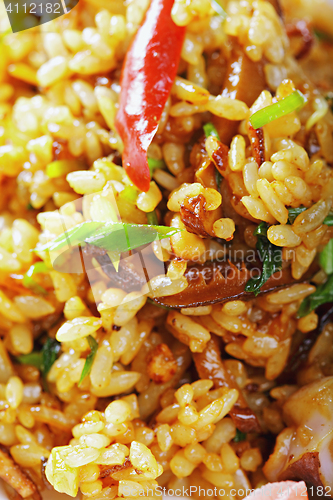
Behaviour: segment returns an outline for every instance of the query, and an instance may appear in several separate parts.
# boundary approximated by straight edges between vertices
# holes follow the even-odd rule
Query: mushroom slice
[[[260,263],[252,263],[250,267],[243,262],[233,264],[230,260],[226,262],[209,262],[191,267],[186,270],[185,275],[188,282],[188,287],[183,291],[175,295],[156,298],[153,300],[158,304],[170,307],[179,308],[195,307],[223,302],[236,299],[250,299],[254,297],[253,293],[249,293],[244,290],[247,282],[251,276],[251,268],[256,267],[259,270]],[[286,267],[280,272],[276,273],[270,277],[261,289],[261,292],[267,293],[288,286],[299,281],[306,282],[313,276],[317,269],[317,264],[313,264],[300,280],[293,279],[290,267]]]

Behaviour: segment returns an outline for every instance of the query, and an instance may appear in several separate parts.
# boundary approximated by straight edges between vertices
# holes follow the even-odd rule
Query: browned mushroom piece
[[[246,266],[244,262],[234,264],[229,261],[224,262],[210,262],[205,264],[189,267],[185,273],[185,276],[188,281],[188,287],[183,291],[175,295],[155,298],[155,302],[161,305],[178,308],[196,307],[210,304],[219,303],[238,298],[247,299],[253,298],[253,294],[245,291],[245,287],[247,282],[252,275],[252,271],[259,268],[261,264]],[[308,281],[313,276],[317,269],[317,264],[314,264],[300,280],[295,280],[292,276],[290,266],[272,275],[263,286],[260,293],[267,293],[277,289],[285,287],[300,281]]]
[[[229,414],[233,420],[237,428],[242,432],[260,432],[260,426],[257,418],[253,411],[248,406],[238,386],[235,385],[231,379],[223,363],[219,344],[219,340],[213,333],[212,336],[203,352],[201,353],[194,353],[193,356],[194,362],[200,378],[213,380],[215,388],[222,387],[235,388],[239,390],[239,398]]]
[[[266,87],[265,79],[262,62],[253,62],[244,52],[239,46],[235,45],[228,63],[228,67],[225,80],[222,91],[222,96],[241,100],[249,106],[251,106],[260,94]],[[227,120],[227,119],[214,116],[212,120],[219,134],[221,141],[226,144],[229,144],[232,138],[237,132],[239,122]]]
[[[333,412],[333,376],[325,378],[303,387],[289,397],[283,407],[283,417],[288,426],[278,436],[274,450],[263,468],[265,474],[269,481],[286,480],[302,480],[322,489],[323,495],[332,497],[333,487],[333,459],[332,455],[333,443],[331,416]]]
[[[0,477],[14,489],[22,498],[26,498],[32,496],[36,499],[41,499],[40,495],[35,485],[26,475],[21,469],[13,460],[7,452],[4,447],[0,447]]]

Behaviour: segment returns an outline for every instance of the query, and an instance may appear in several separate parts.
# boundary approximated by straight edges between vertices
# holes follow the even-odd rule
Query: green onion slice
[[[299,109],[304,106],[307,101],[306,97],[298,90],[296,90],[288,96],[275,103],[260,110],[253,114],[250,118],[250,122],[254,129],[257,129],[279,118]]]
[[[203,127],[205,134],[206,138],[213,136],[219,140],[221,140],[220,139],[219,135],[214,125],[210,122],[207,122]]]

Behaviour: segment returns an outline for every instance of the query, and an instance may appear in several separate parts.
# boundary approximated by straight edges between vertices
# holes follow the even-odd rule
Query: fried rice
[[[83,0],[69,13],[39,27],[9,34],[5,8],[0,13],[0,184],[0,474],[10,494],[36,499],[47,487],[74,497],[94,500],[159,496],[192,487],[191,496],[242,499],[253,489],[280,479],[305,480],[330,496],[333,485],[331,451],[333,380],[332,235],[333,169],[332,56],[332,10],[314,9],[315,2],[271,3],[265,0],[224,0],[225,17],[213,0],[174,0],[172,22],[186,28],[178,71],[147,155],[153,164],[149,191],[140,191],[122,166],[123,142],[116,125],[124,58],[150,4],[149,0]],[[176,227],[173,235],[144,247],[154,270],[147,272],[135,252],[107,252],[87,244],[75,261],[58,253],[44,249],[65,232],[89,221]],[[259,224],[266,226],[265,243],[281,255],[281,266],[258,295],[243,288],[250,278],[250,260],[258,261]],[[249,117],[287,98],[296,90],[302,91],[306,104],[254,130]],[[300,316],[301,305],[319,292],[324,289],[327,297]],[[204,134],[203,127],[209,123],[218,134]],[[314,34],[314,29],[325,32],[325,37]]]

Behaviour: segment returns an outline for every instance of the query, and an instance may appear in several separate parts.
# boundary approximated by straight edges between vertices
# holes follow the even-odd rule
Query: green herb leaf
[[[224,20],[227,16],[227,14],[226,12],[218,0],[211,0],[211,2],[212,6],[216,13],[220,15]]]
[[[236,429],[236,435],[234,439],[232,440],[237,443],[245,440],[246,438],[246,433],[241,432],[239,429]]]
[[[333,302],[333,274],[328,277],[328,279],[326,282],[318,287],[314,293],[307,297],[303,300],[297,314],[297,318],[301,318],[309,314],[319,306],[324,304]]]
[[[28,354],[22,355],[15,357],[15,360],[21,364],[30,365],[35,366],[38,370],[42,371],[43,361],[43,356],[41,351],[39,352],[32,352]]]
[[[52,366],[56,360],[61,349],[61,344],[55,339],[48,337],[45,343],[42,348],[42,372],[45,379],[50,370]]]
[[[308,209],[310,207],[299,206],[301,207],[295,208],[291,208],[288,210],[289,216],[289,220],[290,224],[293,224],[298,215]],[[333,224],[333,215],[330,214],[324,219],[323,224],[330,226],[332,226]]]
[[[157,215],[155,209],[154,211],[146,213],[148,225],[158,225],[158,220]]]
[[[209,122],[203,126],[206,138],[213,136],[219,140],[220,140],[219,134],[218,133],[213,123]]]
[[[157,169],[165,169],[166,167],[166,165],[164,161],[162,160],[157,160],[150,158],[148,158],[148,164],[150,172],[150,176],[152,179],[154,171]]]
[[[329,215],[324,219],[323,224],[324,224],[328,226],[333,226],[333,215]]]
[[[257,249],[261,260],[263,264],[263,266],[261,274],[250,279],[245,286],[245,291],[253,293],[256,297],[260,293],[260,289],[273,274],[282,269],[282,249],[272,244],[267,237],[267,233],[268,225],[264,222],[259,224],[254,233],[257,237]]]
[[[289,216],[288,216],[290,224],[294,224],[293,223],[299,214],[306,210],[307,210],[307,208],[302,206],[297,208],[292,208],[288,209]]]
[[[82,382],[83,382],[84,378],[90,374],[94,358],[97,352],[98,347],[98,343],[90,334],[87,338],[91,351],[88,355],[85,362],[78,385],[79,387]]]
[[[299,109],[304,106],[307,101],[304,95],[298,90],[296,90],[288,96],[273,104],[264,108],[259,110],[250,117],[250,122],[254,129],[257,129],[279,118]]]
[[[44,262],[38,262],[34,264],[33,264],[25,274],[23,278],[23,286],[33,291],[34,293],[39,294],[46,295],[47,291],[35,281],[32,277],[33,275],[41,273],[46,273],[50,270],[49,269]]]
[[[29,210],[34,210],[34,208],[30,202],[29,202],[26,207],[26,210],[31,211]]]
[[[319,254],[319,261],[322,268],[323,268],[327,275],[333,274],[333,239],[331,239],[328,244],[324,247],[323,251]]]
[[[18,356],[14,359],[21,364],[32,365],[39,369],[45,381],[48,374],[52,366],[56,360],[61,349],[61,344],[55,339],[48,337],[45,343],[42,348],[39,352],[34,351],[29,354]]]

